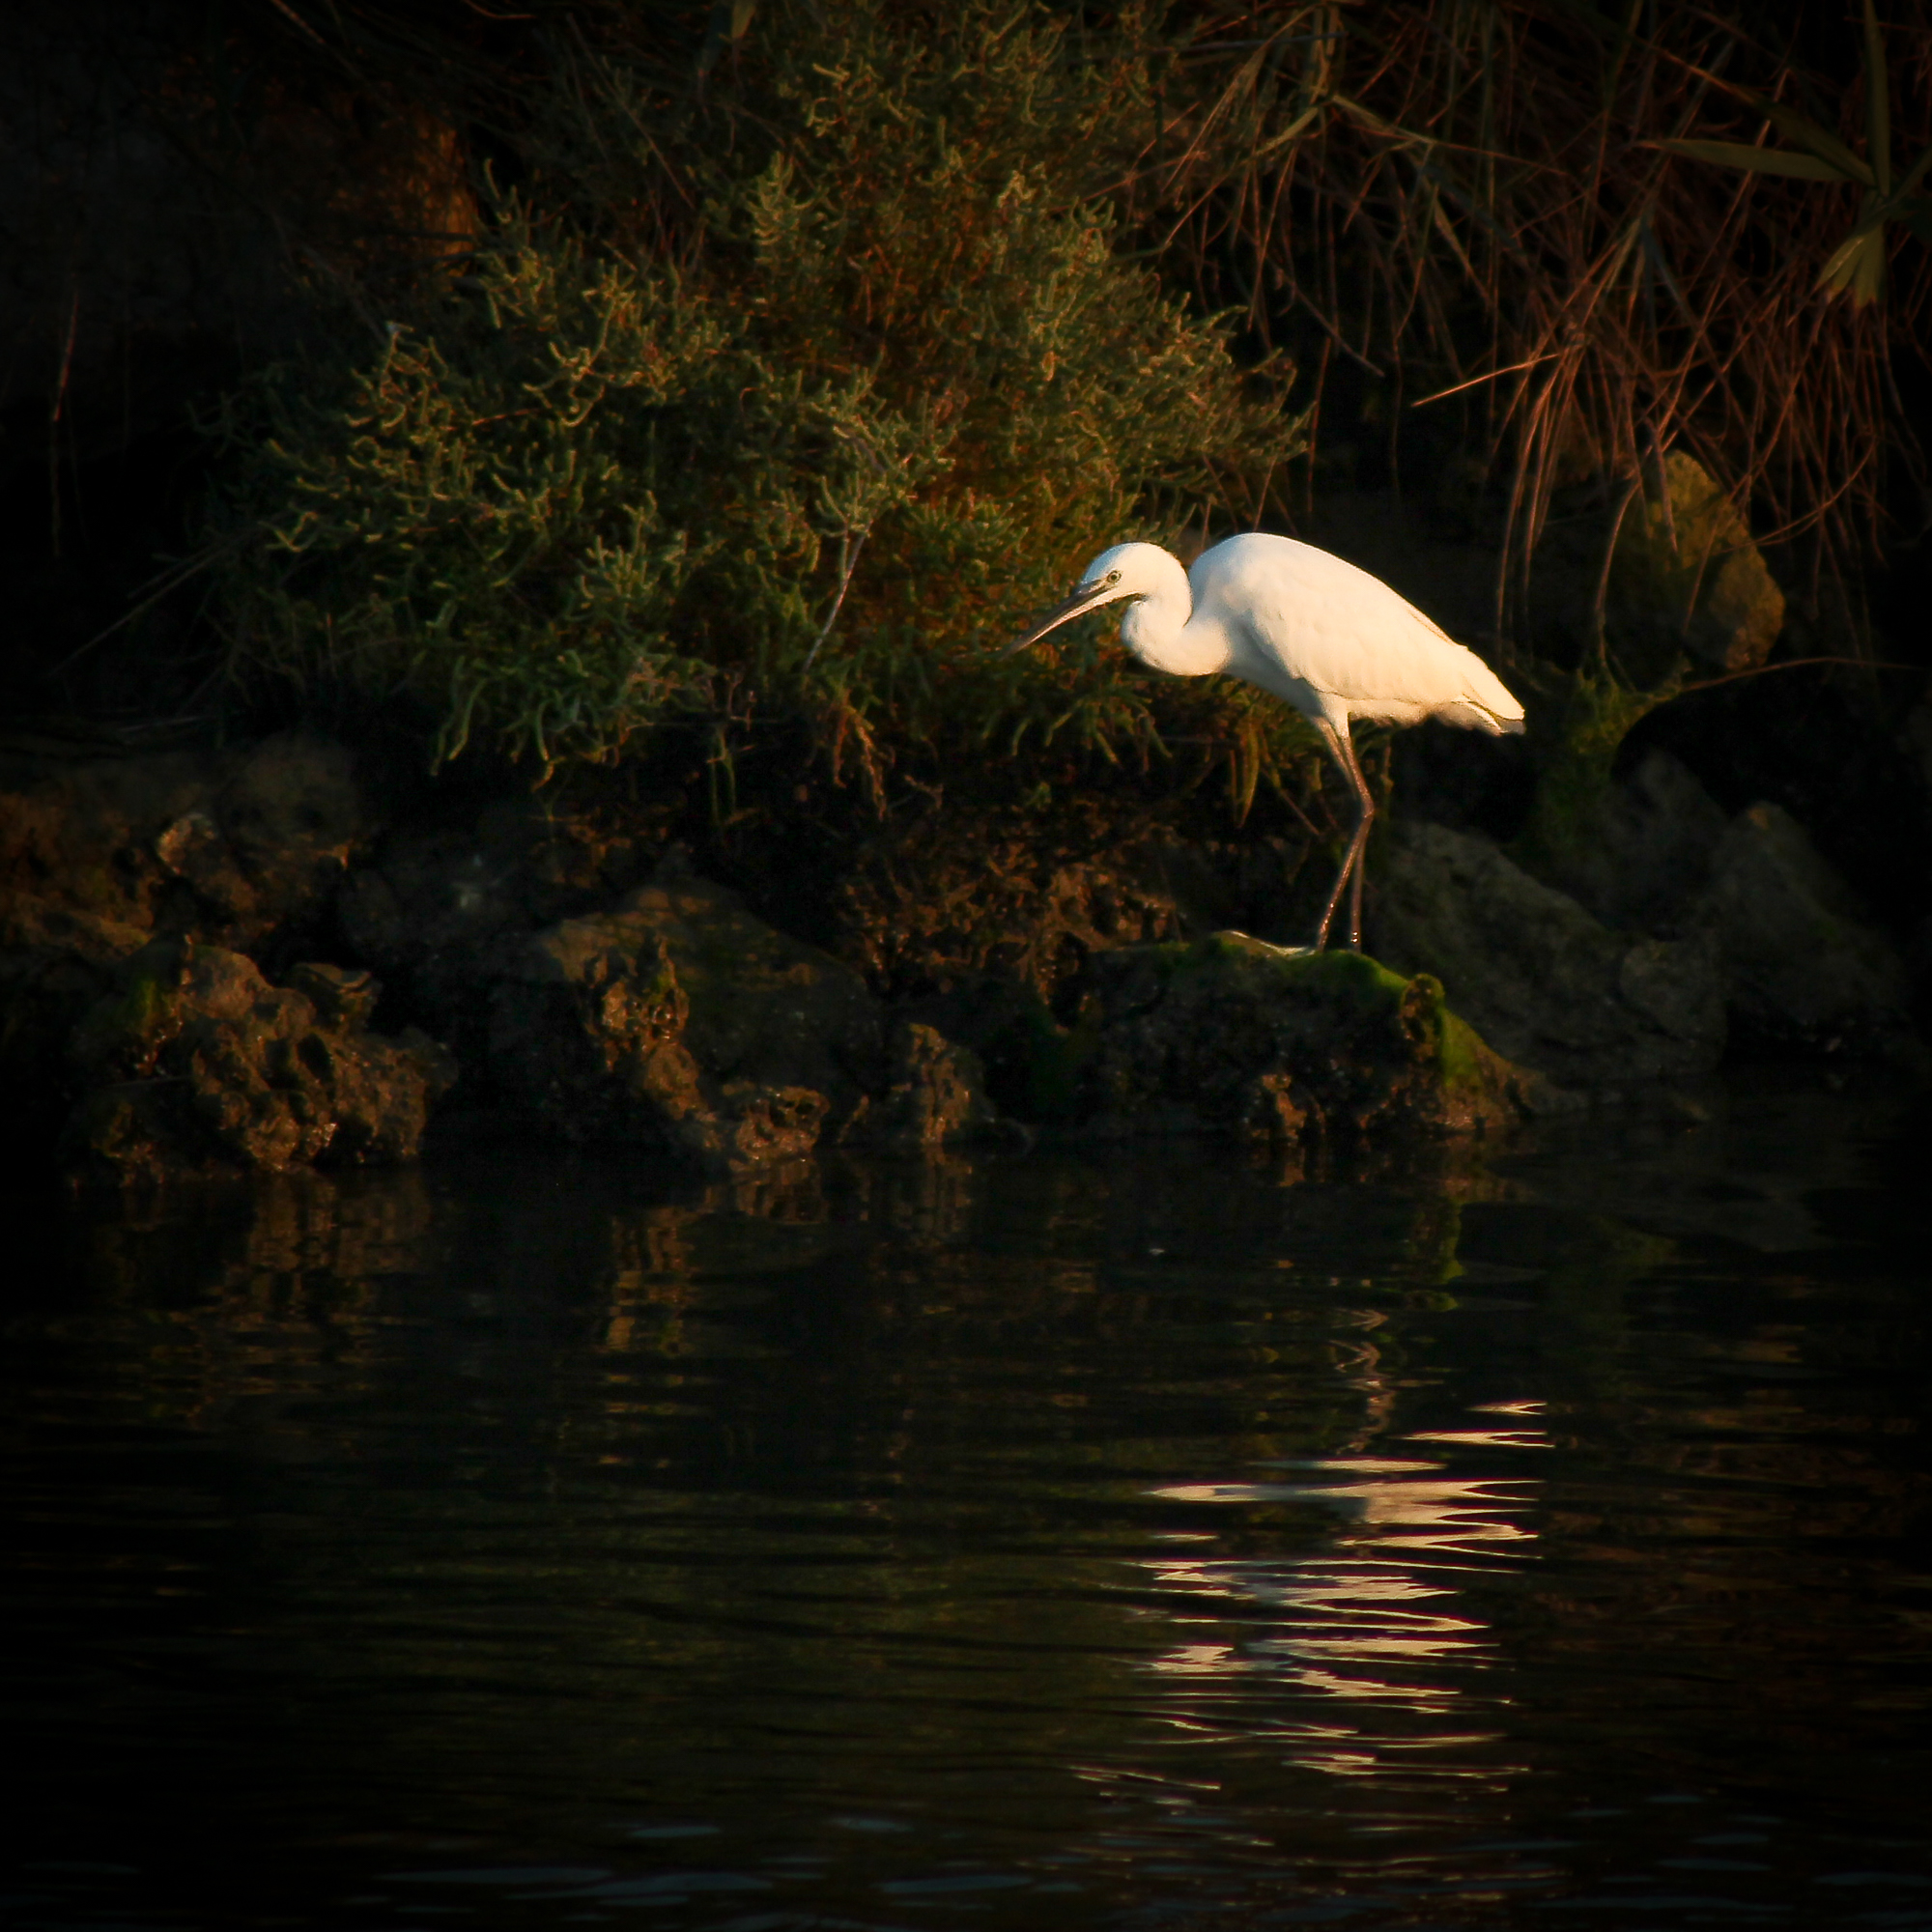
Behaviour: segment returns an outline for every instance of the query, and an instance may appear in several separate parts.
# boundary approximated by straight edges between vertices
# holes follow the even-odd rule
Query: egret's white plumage
[[[1352,881],[1350,942],[1360,944],[1361,864],[1375,807],[1349,736],[1352,718],[1404,725],[1433,717],[1492,734],[1522,731],[1523,708],[1484,662],[1378,579],[1338,556],[1286,537],[1248,532],[1205,551],[1189,571],[1158,545],[1135,542],[1115,546],[1093,559],[1073,595],[1012,647],[1023,648],[1065,621],[1110,603],[1127,600],[1120,637],[1128,650],[1155,668],[1183,677],[1220,672],[1240,678],[1287,702],[1315,724],[1357,796],[1360,817],[1318,931],[1317,946],[1323,946],[1343,891]]]

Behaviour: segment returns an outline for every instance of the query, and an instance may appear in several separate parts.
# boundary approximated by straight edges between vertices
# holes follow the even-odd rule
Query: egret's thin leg
[[[1374,797],[1362,773],[1347,730],[1321,721],[1319,725],[1336,762],[1356,795],[1360,811],[1340,873],[1321,916],[1315,950],[1325,950],[1330,926],[1346,887],[1354,882],[1350,904],[1350,948],[1360,951],[1361,875],[1366,846],[1375,812]]]
[[[1366,850],[1376,810],[1373,794],[1352,745],[1352,739],[1344,740],[1348,752],[1351,776],[1363,808],[1356,837],[1356,846],[1350,888],[1350,945],[1352,950],[1360,952],[1363,896],[1366,868]]]
[[[1326,950],[1330,925],[1349,879],[1353,858],[1352,837],[1336,879],[1321,917],[1315,941],[1315,951]],[[1342,750],[1340,737],[1325,722],[1317,720],[1317,724],[1336,764],[1347,778],[1348,766]]]

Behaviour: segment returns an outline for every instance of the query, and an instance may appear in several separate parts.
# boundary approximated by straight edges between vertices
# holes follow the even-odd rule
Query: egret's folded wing
[[[1196,599],[1210,598],[1242,622],[1252,648],[1276,662],[1288,675],[1354,706],[1439,707],[1470,703],[1506,721],[1522,717],[1522,707],[1488,666],[1380,580],[1329,553],[1285,538],[1255,534],[1231,540],[1205,554],[1197,565]]]

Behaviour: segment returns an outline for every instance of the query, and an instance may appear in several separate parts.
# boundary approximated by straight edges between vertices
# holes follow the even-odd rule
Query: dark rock
[[[1067,1119],[1093,1132],[1115,1135],[1208,1129],[1276,1141],[1318,1138],[1344,1145],[1408,1134],[1499,1127],[1531,1110],[1563,1103],[1540,1077],[1507,1065],[1448,1009],[1439,983],[1425,976],[1407,980],[1356,952],[1293,953],[1230,932],[1195,944],[1126,948],[1090,961],[1087,1000],[1068,1047]]]
[[[1718,671],[1737,671],[1762,664],[1782,631],[1786,603],[1731,498],[1697,462],[1685,451],[1673,450],[1659,469],[1647,469],[1643,493],[1629,506],[1619,529],[1609,581],[1607,620],[1616,653],[1627,670],[1644,683],[1655,683],[1681,651]]]
[[[701,1065],[713,1076],[815,1087],[838,1109],[849,1108],[862,1090],[878,1090],[884,1068],[882,1012],[857,973],[814,948],[776,930],[750,913],[736,894],[695,876],[674,853],[647,885],[626,897],[611,916],[616,929],[660,941],[691,1004],[687,1041]],[[539,944],[562,964],[596,952],[609,926],[602,921],[565,923]]]
[[[156,855],[155,844],[171,823],[210,806],[218,778],[210,757],[178,752],[150,757],[68,759],[15,755],[0,760],[0,895],[47,901],[151,934],[172,893],[172,876]]]
[[[977,1053],[951,1041],[932,1027],[903,1021],[894,1030],[889,1088],[875,1103],[866,1096],[839,1133],[841,1144],[862,1144],[892,1148],[932,1148],[952,1141],[1010,1130],[985,1094],[983,1069]]]
[[[444,1037],[479,1066],[487,1059],[491,988],[530,934],[565,920],[596,914],[636,887],[646,871],[637,826],[571,807],[568,801],[547,796],[495,802],[461,824],[406,827],[383,848],[375,864],[354,870],[336,900],[338,941],[349,955],[381,975],[396,1006]]]
[[[48,1140],[73,1099],[74,1079],[66,1045],[76,1022],[111,988],[118,963],[143,946],[148,935],[139,928],[37,895],[0,896],[0,1086],[8,1096],[0,1143],[7,1152],[43,1159]]]
[[[1558,860],[1537,867],[1543,880],[1568,894],[1606,926],[1634,931],[1667,930],[1681,924],[1689,907],[1709,882],[1713,855],[1725,829],[1727,815],[1682,762],[1662,750],[1652,750],[1632,772],[1602,793]]]
[[[187,931],[257,953],[317,927],[346,874],[353,852],[372,829],[371,815],[355,779],[353,759],[344,746],[306,731],[274,734],[233,758],[210,765],[205,798],[168,820],[152,838],[151,848],[160,872],[185,890],[185,899],[155,922],[159,930]]]
[[[482,831],[427,830],[406,834],[385,850],[377,866],[357,870],[347,882],[337,907],[341,930],[352,952],[384,973],[437,971],[474,958],[479,948],[501,932],[548,923],[541,903],[533,904],[526,876],[525,841],[506,836],[499,822]]]
[[[883,1069],[882,1015],[858,974],[818,950],[776,930],[750,913],[735,893],[695,876],[675,854],[651,880],[603,914],[559,923],[520,949],[522,975],[539,981],[581,983],[608,970],[611,961],[646,962],[646,979],[668,967],[689,1009],[684,1041],[709,1077],[815,1087],[835,1104],[849,1107],[863,1089],[877,1089]]]
[[[285,985],[308,998],[325,1025],[365,1029],[381,995],[381,983],[365,970],[317,962],[300,962],[285,976]]]
[[[1742,1031],[1763,1043],[1830,1051],[1912,1052],[1909,976],[1898,951],[1876,929],[1843,879],[1823,860],[1802,828],[1778,806],[1759,802],[1732,819],[1713,853],[1710,883],[1688,916],[1714,935],[1721,954],[1733,1014]]]
[[[725,1172],[764,1160],[794,1158],[813,1149],[829,1106],[823,1094],[808,1088],[707,1077],[685,1042],[691,1008],[660,936],[645,935],[641,946],[626,951],[621,927],[599,935],[611,943],[592,954],[580,951],[586,927],[603,922],[571,922],[579,930],[533,941],[523,973],[497,985],[491,1038],[492,1072],[497,1084],[560,1137],[580,1142],[627,1141]]]
[[[355,780],[352,756],[343,745],[305,731],[277,733],[234,756],[207,758],[189,802],[150,832],[141,822],[147,813],[129,816],[124,845],[150,853],[163,890],[149,892],[150,920],[157,931],[194,933],[235,949],[260,952],[315,929],[344,879],[354,851],[372,829],[372,816]]]
[[[373,811],[357,780],[353,756],[342,744],[307,731],[279,732],[243,753],[215,801],[215,817],[250,896],[239,916],[250,923],[251,932],[313,926],[344,880],[354,854],[375,829]]]
[[[896,1009],[901,1021],[928,1025],[943,1037],[971,1048],[981,1067],[989,1100],[1002,1114],[1019,1120],[1038,1122],[1065,1113],[1070,1100],[1065,1030],[1056,1019],[1052,1009],[1031,986],[984,973],[945,991],[909,1002]]]
[[[1686,940],[1635,939],[1610,931],[1570,897],[1531,878],[1486,839],[1426,825],[1398,828],[1372,887],[1369,924],[1374,951],[1399,971],[1436,974],[1460,1012],[1504,1054],[1570,1087],[1592,1087],[1699,1074],[1718,1064],[1726,1039],[1724,1001],[1715,943],[1703,935]]]
[[[560,923],[509,948],[494,968],[488,1050],[492,1079],[500,1090],[570,1139],[634,1141],[723,1168],[797,1155],[812,1149],[827,1119],[849,1120],[866,1093],[886,1086],[882,1015],[855,972],[749,915],[736,895],[672,864],[608,912]]]
[[[253,907],[254,894],[223,834],[208,810],[198,807],[169,823],[153,841],[154,855],[164,872],[189,889],[205,921],[232,928]]]
[[[1174,875],[1192,868],[1151,826],[1128,828],[1074,792],[1051,811],[984,810],[952,802],[911,819],[887,821],[874,836],[858,843],[828,895],[840,953],[863,972],[871,986],[890,999],[925,998],[973,983],[987,974],[1050,998],[1094,951],[1174,937],[1183,928]],[[1261,859],[1269,894],[1279,895],[1280,860],[1270,853]]]
[[[1654,750],[1582,816],[1560,860],[1540,852],[1538,871],[1606,924],[1624,930],[1672,933],[1715,948],[1732,1033],[1764,1047],[1910,1053],[1910,971],[1901,955],[1789,812],[1763,801],[1729,819],[1693,776],[1667,752]],[[1629,970],[1649,984],[1635,999],[1682,1032],[1657,1005],[1673,999],[1657,975],[1668,962],[1661,955],[1640,963],[1633,953]]]
[[[297,945],[322,923],[356,847],[374,822],[345,747],[315,734],[291,730],[238,753],[189,752],[78,759],[14,756],[0,762],[0,898],[41,897],[148,934],[187,934],[256,952]]]
[[[873,1145],[926,1146],[995,1120],[973,1058],[938,1038],[888,1054],[886,1014],[854,970],[754,918],[734,893],[697,878],[676,847],[646,883],[606,905],[532,927],[532,912],[594,896],[605,867],[635,863],[635,854],[601,846],[573,820],[497,810],[471,828],[406,837],[352,880],[340,902],[342,931],[356,954],[403,975],[412,1005],[473,1056],[488,1094],[569,1140],[627,1143],[730,1172],[809,1153],[829,1128]]]
[[[639,825],[547,794],[495,801],[465,823],[407,827],[383,849],[374,865],[355,872],[339,906],[343,929],[355,952],[380,971],[413,970],[473,950],[499,931],[539,927],[596,908],[636,886],[650,870],[663,841],[639,836]]]
[[[430,1104],[449,1076],[431,1042],[375,1037],[344,1013],[327,1021],[301,991],[271,986],[249,958],[223,949],[166,938],[151,942],[121,964],[113,992],[95,1006],[73,1031],[71,1051],[81,1094],[62,1137],[62,1158],[71,1169],[123,1179],[159,1179],[185,1173],[285,1169],[313,1164],[384,1163],[412,1158],[418,1150]],[[311,967],[306,977],[327,981],[329,969]]]
[[[10,1095],[9,1133],[43,1150],[78,1092],[66,1041],[82,1015],[110,990],[118,964],[157,935],[189,936],[287,957],[320,925],[354,847],[370,821],[347,751],[313,734],[288,731],[239,753],[167,752],[142,755],[15,753],[0,758],[0,1076]]]

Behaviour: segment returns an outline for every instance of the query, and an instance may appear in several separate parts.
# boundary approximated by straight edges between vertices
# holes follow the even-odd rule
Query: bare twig
[[[860,554],[869,533],[869,526],[859,530],[855,537],[849,529],[841,533],[840,540],[838,585],[829,613],[805,661],[805,668],[809,669],[833,630],[844,601]]]

